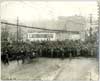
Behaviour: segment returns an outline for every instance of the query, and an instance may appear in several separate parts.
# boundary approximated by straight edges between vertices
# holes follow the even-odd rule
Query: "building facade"
[[[75,39],[73,40],[77,39],[76,40],[78,39],[85,40],[85,33],[86,21],[84,17],[83,16],[79,16],[75,15],[76,16],[70,16],[66,17],[62,16],[58,17],[59,22],[58,20],[59,24],[59,26],[63,28],[63,30],[64,30],[68,31],[67,36],[68,34],[68,39],[73,39],[71,40]],[[75,34],[75,32],[76,32],[76,33]]]

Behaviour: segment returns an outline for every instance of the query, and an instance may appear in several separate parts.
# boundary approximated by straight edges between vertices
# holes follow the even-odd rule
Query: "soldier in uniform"
[[[4,49],[1,53],[1,61],[5,64],[6,64],[6,60],[5,62],[6,58],[6,55]]]
[[[41,45],[38,49],[38,53],[41,58],[42,56],[42,47]]]
[[[70,61],[72,58],[72,50],[73,49],[69,48],[69,53]]]
[[[64,55],[64,49],[62,48],[60,48],[61,52],[61,56],[63,60],[65,56]]]
[[[54,53],[54,49],[53,46],[50,50],[51,54],[50,52],[52,58]]]
[[[75,50],[77,50],[77,56],[81,56],[80,55],[81,48],[79,47]]]
[[[17,50],[16,53],[16,58],[18,65],[19,63],[21,50]]]
[[[56,57],[60,57],[60,52],[59,48],[56,48]]]
[[[57,57],[56,47],[54,47],[53,56],[53,58]]]
[[[8,64],[9,66],[9,62],[8,51],[6,50],[3,56],[4,62],[4,64]]]
[[[26,50],[21,49],[21,54],[22,64],[26,63],[25,62],[26,52]]]

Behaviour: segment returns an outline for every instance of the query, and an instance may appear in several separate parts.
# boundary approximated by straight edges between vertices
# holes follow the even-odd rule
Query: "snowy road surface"
[[[28,79],[26,80],[86,80],[84,81],[89,80],[87,81],[93,80],[91,81],[95,80],[98,81],[98,60],[97,62],[96,58],[86,58],[80,57],[78,58],[74,58],[70,60],[71,59],[66,58],[63,60],[59,58],[39,58],[33,59],[33,62],[28,64],[29,63],[23,64],[19,63],[19,64],[15,61],[10,62],[10,65],[3,65],[2,63],[1,70],[2,68],[1,78],[4,79],[11,79],[24,80]]]

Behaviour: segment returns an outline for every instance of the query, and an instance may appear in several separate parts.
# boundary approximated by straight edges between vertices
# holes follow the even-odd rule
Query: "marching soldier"
[[[8,64],[9,66],[9,61],[8,52],[7,49],[3,55],[3,58],[4,64]]]
[[[54,48],[51,48],[50,52],[51,50],[51,57],[53,57],[54,52]]]
[[[21,54],[22,64],[24,64],[25,63],[26,51],[22,49],[21,50]]]
[[[64,58],[64,49],[63,48],[59,49],[61,50],[61,55],[63,56],[61,56],[63,60]]]
[[[20,56],[20,51],[17,50],[16,53],[16,59],[18,64],[19,64]]]
[[[69,55],[71,61],[72,58],[72,52],[71,47],[69,50]]]

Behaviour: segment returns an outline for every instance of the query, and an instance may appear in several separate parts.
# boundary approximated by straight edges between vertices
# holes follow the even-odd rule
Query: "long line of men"
[[[25,59],[29,59],[28,60],[38,57],[44,57],[59,58],[71,57],[86,56],[84,57],[92,56],[91,53],[91,52],[88,48],[84,48],[80,46],[70,45],[71,44],[67,45],[66,44],[64,45],[63,43],[63,45],[57,42],[44,42],[40,43],[36,42],[38,43],[32,42],[34,43],[28,44],[24,43],[19,45],[13,45],[11,46],[10,44],[2,49],[1,52],[2,52],[1,59],[4,64],[9,64],[9,60],[18,60],[16,61],[22,60],[22,63],[26,62],[25,61]],[[58,44],[55,44],[56,43]]]

